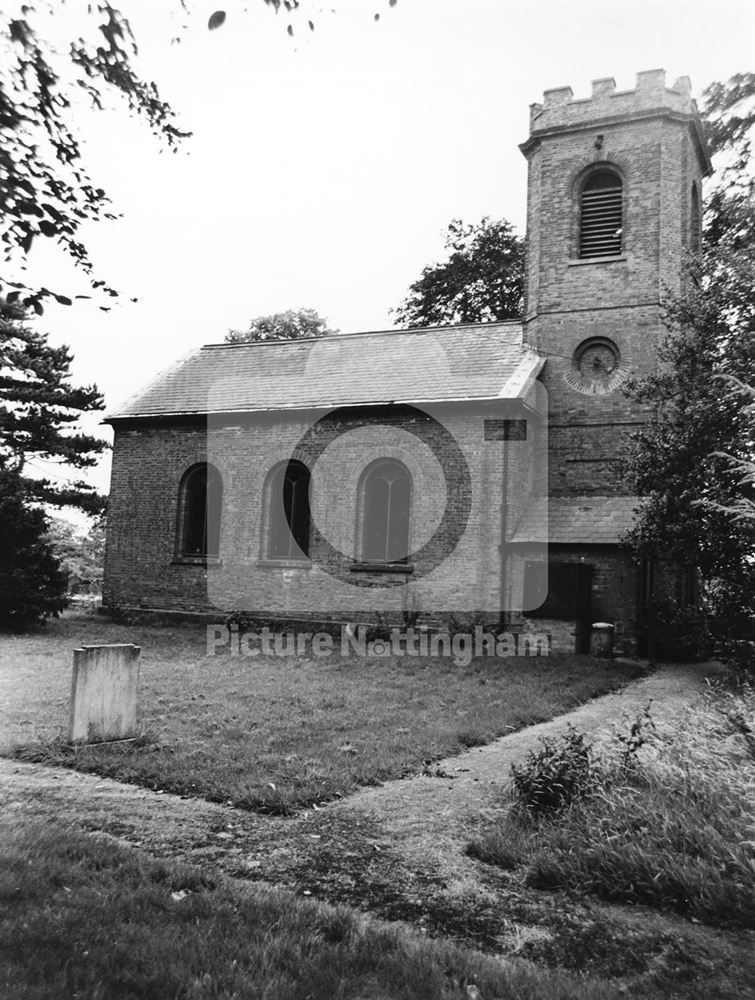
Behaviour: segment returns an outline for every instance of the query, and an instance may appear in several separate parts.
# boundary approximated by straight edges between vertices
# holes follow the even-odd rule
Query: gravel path
[[[664,665],[650,676],[631,683],[620,691],[597,698],[562,716],[503,737],[490,744],[433,764],[430,775],[387,782],[380,787],[363,789],[332,809],[357,812],[378,818],[399,849],[418,863],[427,865],[435,861],[449,877],[451,868],[465,878],[473,864],[463,855],[463,848],[482,821],[497,809],[509,778],[511,765],[522,761],[543,737],[551,737],[564,733],[570,725],[592,737],[636,717],[649,703],[655,724],[669,724],[705,686],[705,679],[719,669],[713,664]]]

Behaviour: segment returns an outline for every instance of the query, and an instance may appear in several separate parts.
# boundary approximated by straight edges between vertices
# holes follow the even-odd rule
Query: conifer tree
[[[106,446],[106,442],[74,429],[82,413],[101,410],[103,403],[96,386],[76,387],[70,381],[71,355],[66,347],[51,347],[45,334],[35,330],[26,322],[24,310],[18,305],[0,301],[0,469],[18,476],[30,500],[58,506],[75,506],[90,513],[100,513],[104,501],[92,487],[81,481],[57,483],[39,473],[42,468],[35,461],[64,463],[68,468],[83,469],[93,467]]]
[[[54,555],[47,536],[48,522],[42,508],[31,506],[21,479],[17,474],[0,468],[0,577],[0,630],[22,631],[52,615],[57,615],[66,605],[67,575]]]
[[[75,429],[81,414],[100,409],[103,401],[95,386],[79,388],[70,383],[71,356],[65,347],[51,347],[46,336],[27,325],[22,307],[0,300],[0,526],[0,629],[20,630],[59,612],[65,605],[66,575],[55,556],[48,536],[49,526],[46,506],[75,506],[90,513],[101,513],[104,500],[85,482],[55,481],[42,473],[37,461],[63,463],[66,470],[92,467],[107,443]]]

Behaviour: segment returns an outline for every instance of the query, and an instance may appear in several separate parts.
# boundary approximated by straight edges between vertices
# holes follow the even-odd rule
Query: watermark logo
[[[547,402],[542,384],[522,376],[504,399],[497,384],[478,398],[424,402],[421,386],[450,385],[468,376],[469,353],[449,351],[450,339],[423,332],[421,372],[409,337],[398,336],[378,349],[370,338],[325,338],[296,345],[294,371],[260,371],[257,384],[244,387],[250,400],[312,402],[312,410],[293,409],[228,416],[228,385],[220,381],[210,393],[207,450],[208,467],[216,471],[219,484],[207,500],[205,536],[218,538],[216,559],[207,562],[207,597],[220,612],[245,611],[261,617],[338,621],[384,619],[409,624],[461,614],[481,614],[509,621],[527,610],[528,594],[547,592],[545,500],[539,500],[539,519],[532,516],[532,496],[547,484]],[[525,541],[534,545],[524,580],[526,552],[515,532],[529,516]],[[392,401],[386,403],[374,386],[390,385]],[[340,405],[325,409],[323,399],[337,399]]]
[[[362,625],[343,625],[338,636],[328,632],[282,632],[263,627],[258,630],[241,628],[238,624],[207,626],[207,656],[227,654],[233,657],[322,658],[336,655],[369,659],[425,657],[435,659],[451,659],[456,666],[467,667],[474,659],[522,656],[548,656],[550,649],[550,638],[546,633],[525,632],[517,634],[510,632],[496,632],[477,625],[473,632],[432,632],[420,629],[391,629],[384,637],[370,638],[371,630]]]

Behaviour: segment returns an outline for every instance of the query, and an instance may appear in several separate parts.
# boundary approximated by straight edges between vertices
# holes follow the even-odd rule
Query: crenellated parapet
[[[544,90],[543,101],[530,105],[530,138],[520,147],[526,156],[541,137],[556,132],[565,132],[598,125],[610,125],[615,121],[626,122],[660,115],[685,117],[692,121],[697,132],[701,149],[705,149],[696,103],[691,95],[691,84],[688,76],[680,76],[671,87],[666,87],[666,70],[657,69],[638,72],[635,89],[617,91],[615,79],[609,76],[592,81],[592,92],[589,98],[574,99],[572,88],[568,86]]]

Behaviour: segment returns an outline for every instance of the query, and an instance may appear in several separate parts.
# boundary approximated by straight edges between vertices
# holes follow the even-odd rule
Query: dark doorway
[[[563,562],[548,560],[547,584],[544,578],[541,562],[526,561],[524,576],[524,607],[535,609],[526,612],[527,616],[536,619],[551,619],[577,622],[575,648],[577,652],[589,652],[589,642],[591,619],[591,597],[593,570],[592,564]]]

